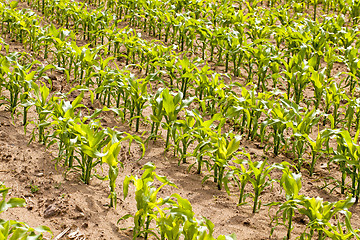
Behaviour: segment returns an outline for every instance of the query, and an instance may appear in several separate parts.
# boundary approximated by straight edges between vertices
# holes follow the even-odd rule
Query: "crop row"
[[[312,140],[309,135],[312,130],[325,115],[314,110],[303,109],[292,102],[271,93],[258,94],[255,90],[248,90],[242,86],[240,96],[230,89],[226,87],[216,74],[212,81],[204,74],[200,75],[201,82],[198,86],[194,86],[195,96],[185,101],[184,92],[180,92],[173,97],[167,89],[161,89],[154,95],[149,95],[147,89],[148,79],[135,79],[126,72],[104,69],[107,62],[98,64],[101,66],[95,67],[78,57],[81,66],[87,66],[86,70],[81,72],[88,76],[98,76],[97,87],[98,88],[97,97],[103,97],[103,103],[110,107],[113,102],[111,98],[116,96],[116,107],[123,111],[117,111],[125,121],[127,110],[130,114],[129,119],[131,123],[136,118],[136,131],[138,131],[140,118],[146,121],[152,121],[152,128],[151,135],[153,139],[158,135],[159,125],[167,131],[166,142],[166,148],[170,147],[170,140],[173,140],[174,149],[184,160],[188,154],[196,157],[199,174],[203,165],[202,156],[187,153],[188,146],[192,143],[198,142],[196,149],[205,149],[200,155],[208,152],[203,142],[207,143],[210,137],[209,133],[203,134],[192,134],[197,131],[192,122],[197,121],[201,123],[203,117],[198,113],[192,111],[187,114],[185,118],[189,118],[190,126],[177,121],[180,112],[194,101],[199,103],[199,110],[214,115],[217,109],[221,109],[221,119],[216,115],[216,120],[227,119],[233,122],[235,130],[237,125],[240,133],[248,132],[248,137],[252,139],[259,137],[264,142],[268,144],[270,139],[265,139],[267,132],[271,131],[272,142],[275,155],[279,154],[279,149],[286,147],[292,143],[291,149],[296,160],[299,172],[304,161],[303,156],[310,148],[312,158],[310,171],[312,175],[317,159],[324,153],[331,156],[339,151],[333,151],[329,146],[329,139],[334,131],[326,130],[319,132],[316,140]],[[220,189],[224,175],[225,168],[229,165],[227,161],[219,164],[214,160],[212,164],[207,163],[210,170],[214,170],[214,180],[219,182]],[[352,191],[354,195],[358,196],[356,171],[350,174],[353,180]],[[153,113],[149,119],[142,115],[142,111],[150,103]],[[17,106],[18,102],[10,103],[15,100],[20,98],[15,94],[11,94],[8,101],[10,106]],[[335,113],[333,118],[329,117],[332,126],[335,127],[337,122],[343,122],[338,120]],[[353,118],[359,110],[347,111],[347,118]],[[85,48],[90,55],[95,56],[98,49]],[[344,177],[348,174],[345,170],[353,165],[345,161]],[[336,110],[336,102],[329,100],[329,106],[324,107],[328,110],[333,103]],[[266,119],[262,124],[258,124],[260,117],[265,115]],[[197,79],[199,75],[191,76],[191,72],[187,74],[187,78]],[[291,132],[290,138],[285,138],[285,131]],[[100,69],[100,73],[90,74],[96,69]],[[221,139],[221,132],[213,139]],[[11,93],[15,92],[12,87],[7,86]],[[342,183],[342,189],[345,188],[345,177]],[[43,131],[40,127],[39,132],[42,137]],[[334,90],[331,94],[339,97]],[[191,129],[190,134],[183,134]],[[358,125],[358,117],[354,120]],[[87,87],[94,86],[87,83]],[[209,145],[218,145],[216,142]],[[212,159],[217,158],[210,154]],[[64,55],[62,59],[68,59]],[[344,141],[338,140],[339,144]],[[166,122],[162,123],[164,117]],[[61,53],[57,57],[61,58]],[[347,154],[346,150],[343,155]],[[199,116],[197,120],[195,116]]]
[[[211,22],[204,26],[191,23],[187,27],[182,18],[171,22],[167,16],[163,18],[168,27],[159,26],[159,29],[170,29],[172,43],[176,43],[175,39],[180,39],[178,45],[191,44],[187,48],[194,53],[198,51],[190,46],[198,46],[201,50],[202,59],[217,60],[217,64],[225,64],[225,71],[227,71],[232,62],[233,75],[245,78],[247,83],[256,84],[257,91],[265,91],[270,88],[286,88],[286,99],[292,99],[298,104],[305,100],[303,92],[308,89],[314,89],[313,96],[315,107],[318,108],[323,99],[331,101],[332,94],[325,92],[334,82],[338,82],[336,87],[348,89],[347,94],[353,95],[358,83],[359,74],[358,67],[359,54],[356,46],[358,33],[358,29],[348,27],[344,16],[340,15],[325,19],[321,23],[309,20],[304,16],[299,16],[299,19],[291,19],[289,23],[275,24],[275,18],[269,23],[264,21],[269,14],[261,14],[254,12],[243,18],[241,23],[235,22],[237,27],[242,27],[243,30],[220,27],[218,31]],[[146,65],[146,73],[149,73],[149,61],[155,64],[158,71],[166,69],[171,79],[178,75],[172,67],[177,60],[174,61],[172,55],[177,55],[170,48],[161,56],[150,50],[156,46],[145,47],[144,41],[133,31],[126,33],[130,36],[125,42],[118,43],[119,39],[126,37],[113,34],[119,32],[117,25],[120,20],[114,9],[128,9],[125,11],[142,11],[143,7],[129,3],[127,8],[122,6],[95,9],[88,11],[86,4],[68,1],[54,2],[44,2],[49,16],[60,18],[64,15],[68,19],[65,24],[63,20],[55,19],[58,23],[69,27],[71,22],[75,33],[80,32],[84,33],[84,39],[90,40],[91,44],[106,43],[108,50],[114,52],[116,56],[126,56],[126,63],[132,62],[138,66]],[[159,19],[159,14],[166,14],[165,10],[159,8],[159,12],[147,14],[140,12],[133,15],[139,16],[141,22],[135,25],[152,34],[153,30],[146,30],[147,19],[153,19],[148,14],[155,14]],[[334,64],[346,66],[346,71],[338,72],[334,68]],[[157,45],[157,52],[164,52],[162,45]],[[120,53],[121,44],[125,45],[125,54]],[[279,15],[278,19],[287,19],[288,17]],[[34,5],[41,9],[40,1]],[[154,8],[161,5],[154,2]],[[210,56],[205,56],[206,52],[210,52]],[[154,22],[154,27],[160,25]],[[184,19],[194,20],[190,17]],[[322,63],[327,63],[324,68]],[[182,27],[186,30],[177,29]],[[323,109],[329,110],[328,106]],[[169,39],[166,35],[165,40]],[[243,69],[246,73],[242,74]]]
[[[102,45],[92,48],[87,45],[81,48],[76,46],[72,31],[51,27],[44,29],[38,24],[31,25],[37,17],[30,12],[20,11],[4,7],[1,14],[8,16],[8,26],[7,33],[24,43],[30,43],[31,48],[37,52],[42,48],[33,43],[33,39],[42,39],[43,35],[36,33],[46,33],[49,44],[43,47],[53,52],[53,64],[41,68],[36,72],[30,72],[36,61],[25,67],[15,64],[10,67],[9,58],[2,58],[2,86],[10,94],[2,96],[9,107],[11,113],[15,114],[18,106],[24,107],[24,124],[27,124],[26,113],[29,108],[34,106],[39,118],[29,122],[35,125],[33,136],[39,136],[39,141],[50,144],[59,143],[59,158],[69,169],[80,169],[82,181],[87,182],[91,175],[91,169],[101,162],[108,162],[112,205],[116,199],[114,183],[117,175],[117,155],[121,141],[133,138],[141,143],[139,138],[101,127],[100,121],[95,119],[102,110],[112,110],[124,120],[129,112],[128,122],[136,121],[136,131],[139,130],[140,120],[151,123],[152,127],[150,138],[155,139],[159,137],[159,126],[167,132],[165,143],[166,149],[173,147],[175,152],[180,155],[180,162],[186,162],[186,158],[190,156],[194,157],[200,173],[203,166],[207,167],[211,177],[217,182],[220,189],[230,181],[234,181],[243,187],[249,180],[254,187],[254,213],[259,208],[258,199],[267,184],[268,171],[275,167],[264,162],[239,161],[240,134],[247,133],[248,138],[255,139],[260,138],[263,143],[271,145],[276,156],[283,149],[290,145],[296,161],[298,172],[303,167],[304,155],[310,148],[312,157],[310,171],[312,175],[317,158],[324,154],[339,165],[342,171],[341,190],[343,194],[346,189],[358,199],[359,193],[359,176],[357,135],[352,139],[349,133],[354,124],[358,125],[358,112],[356,97],[352,98],[341,92],[334,81],[328,83],[330,87],[324,87],[319,96],[327,96],[324,105],[325,113],[309,107],[301,108],[296,101],[289,100],[289,95],[282,95],[275,92],[258,93],[258,88],[249,89],[237,84],[226,86],[224,80],[206,66],[199,70],[188,57],[178,58],[170,55],[169,59],[175,63],[176,74],[157,59],[154,65],[160,69],[166,69],[168,75],[174,74],[174,83],[163,83],[173,88],[177,85],[179,90],[173,91],[163,87],[152,94],[150,81],[155,75],[149,75],[144,79],[137,79],[127,71],[107,66],[112,57],[102,60],[115,44],[111,41]],[[102,98],[102,103],[108,107],[94,112],[89,118],[75,113],[75,109],[86,107],[81,102],[85,92],[83,91],[72,103],[66,98],[49,95],[50,89],[43,84],[38,85],[34,82],[48,69],[62,70],[69,75],[74,74],[74,78],[83,85],[77,89],[97,88],[94,94],[88,90],[93,98]],[[320,121],[326,124],[325,118],[328,117],[332,129],[319,130],[316,140],[311,139],[310,134]],[[312,78],[319,81],[326,75],[315,70],[313,65]],[[151,106],[152,112],[150,117],[141,115],[146,106]],[[233,125],[233,132],[224,132],[224,127],[229,120]],[[328,143],[334,136],[337,141],[337,147],[334,151]],[[188,147],[192,144],[197,145],[192,153],[188,153]],[[351,186],[347,187],[345,182],[348,174],[351,179]],[[348,131],[335,129],[340,125],[348,127]],[[125,33],[116,39],[120,41],[129,36]],[[245,199],[240,187],[240,204]],[[127,59],[134,47],[127,47]],[[349,99],[346,105],[340,105],[342,99]],[[334,111],[333,115],[327,115],[332,106]],[[301,83],[294,80],[294,89]],[[248,171],[248,181],[242,181]],[[260,119],[266,117],[264,122],[259,124]],[[157,79],[163,79],[161,71]],[[141,40],[135,33],[132,37]],[[179,119],[180,115],[185,112],[185,116]],[[239,95],[235,89],[241,89]],[[345,108],[345,114],[339,111]],[[72,44],[67,44],[70,37]],[[193,110],[184,111],[187,107]],[[190,99],[185,97],[191,93]],[[206,121],[208,114],[211,119]],[[155,49],[158,55],[160,50]],[[16,24],[21,23],[21,28]],[[11,19],[22,19],[17,21]]]

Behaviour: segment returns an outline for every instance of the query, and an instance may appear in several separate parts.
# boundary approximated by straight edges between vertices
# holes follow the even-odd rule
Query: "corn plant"
[[[360,121],[360,100],[359,98],[355,98],[345,95],[344,97],[348,102],[346,105],[346,110],[344,118],[346,119],[346,126],[348,131],[350,132],[354,124],[355,124],[355,129],[358,129]]]
[[[85,184],[89,184],[91,179],[93,170],[97,165],[101,163],[101,159],[105,154],[101,152],[101,149],[108,144],[109,141],[111,140],[105,130],[100,126],[100,122],[92,120],[87,124],[83,123],[79,120],[70,122],[69,128],[71,132],[75,137],[74,141],[76,146],[75,150],[79,153],[80,157],[74,156],[75,160],[77,161],[77,165],[74,165],[71,170],[76,170],[80,171],[80,178]]]
[[[348,76],[346,79],[346,85],[344,86],[349,86],[349,90],[351,94],[352,93],[356,85],[358,85],[358,79],[359,75],[358,71],[359,63],[358,53],[357,49],[350,46],[345,49],[345,58],[344,62],[348,68],[349,69]]]
[[[164,117],[166,121],[166,122],[162,124],[162,127],[167,131],[165,147],[167,150],[169,147],[169,143],[171,131],[173,125],[177,119],[179,113],[183,110],[188,106],[189,106],[194,99],[195,98],[184,99],[183,101],[183,96],[182,92],[178,92],[175,96],[166,88],[162,93],[161,95],[163,100],[163,106],[165,114]]]
[[[187,112],[184,120],[177,120],[174,124],[172,129],[172,133],[174,144],[174,151],[176,150],[177,154],[180,154],[180,158],[178,164],[182,163],[186,163],[187,156],[189,155],[188,153],[188,149],[189,145],[193,143],[195,141],[195,137],[193,137],[193,131],[197,131],[193,129],[193,128],[195,124],[195,119],[191,114],[191,112]]]
[[[152,109],[152,113],[150,116],[151,121],[152,119],[151,134],[150,132],[151,138],[152,139],[156,139],[158,135],[158,130],[165,113],[164,111],[163,104],[163,99],[161,96],[162,91],[164,90],[163,88],[159,88],[155,94],[150,98],[149,103]]]
[[[164,198],[159,198],[157,195],[162,188],[167,185],[177,187],[164,176],[160,176],[155,173],[155,166],[149,162],[142,169],[144,171],[140,179],[135,176],[127,176],[124,181],[124,197],[127,197],[130,183],[135,184],[135,198],[137,207],[137,211],[135,215],[128,214],[119,219],[118,223],[122,220],[132,217],[134,218],[133,239],[140,237],[144,237],[144,239],[148,239],[150,234],[156,238],[162,240],[169,239],[173,239],[177,240],[182,239],[215,239],[212,235],[214,230],[214,224],[209,220],[205,218],[199,220],[196,218],[189,201],[176,193]],[[235,234],[232,234],[227,236],[221,235],[216,238],[219,240],[231,239],[236,240]],[[154,185],[155,177],[162,185],[158,187]],[[150,226],[151,223],[155,224],[156,228]]]
[[[314,89],[314,98],[315,109],[318,109],[320,105],[326,86],[325,77],[325,75],[323,71],[321,72],[313,70],[310,78],[312,85],[313,83]]]
[[[184,58],[179,60],[176,65],[178,67],[177,68],[181,69],[181,87],[179,88],[183,95],[183,99],[185,99],[186,98],[187,90],[192,81],[193,81],[194,75],[192,72],[196,69],[197,69],[196,65],[192,62],[191,62],[185,55]]]
[[[160,215],[157,219],[157,227],[160,233],[160,239],[181,239],[183,234],[184,239],[215,239],[212,235],[214,230],[214,224],[209,220],[205,218],[200,219],[200,220],[196,218],[191,206],[190,202],[186,199],[182,198],[179,194],[172,194],[170,197],[174,199],[166,203],[170,206],[165,208],[166,211],[159,210],[159,215]],[[236,238],[234,234],[229,235],[219,235],[216,239],[221,240],[227,239],[231,239],[235,240]]]
[[[128,81],[129,92],[131,100],[130,116],[130,120],[132,123],[133,119],[136,119],[136,124],[135,131],[138,132],[140,123],[140,118],[143,118],[142,114],[142,110],[146,107],[145,103],[147,102],[148,98],[147,88],[149,84],[149,79],[135,79],[129,78]]]
[[[204,159],[204,157],[206,154],[214,149],[211,142],[211,137],[214,136],[214,131],[220,129],[224,124],[219,124],[216,126],[213,122],[221,120],[221,114],[215,114],[210,120],[205,120],[203,116],[197,110],[193,110],[191,114],[195,117],[196,121],[192,131],[193,135],[197,142],[197,144],[194,150],[192,156],[196,157],[196,162],[189,166],[189,171],[197,163],[197,169],[196,174],[200,174],[202,170],[202,165],[206,165],[209,170],[212,165],[209,161]]]
[[[145,150],[144,146],[141,139],[137,136],[133,136],[125,132],[118,132],[111,129],[107,129],[108,133],[111,137],[111,141],[104,147],[103,151],[105,155],[102,158],[102,162],[108,164],[109,168],[108,175],[110,187],[110,207],[116,207],[117,198],[116,191],[116,180],[119,172],[118,165],[119,165],[123,168],[122,162],[118,161],[118,156],[122,147],[121,143],[124,141],[129,141],[129,148],[133,140],[140,144],[142,148],[142,157],[144,156]]]
[[[130,183],[134,184],[136,189],[135,193],[135,197],[137,208],[137,213],[133,216],[129,214],[119,219],[118,224],[120,220],[126,219],[132,217],[134,218],[133,238],[134,240],[138,237],[142,236],[147,240],[149,234],[156,236],[154,229],[150,228],[151,221],[156,220],[158,209],[158,207],[163,205],[168,200],[156,197],[158,193],[164,186],[169,185],[175,187],[177,187],[172,183],[164,176],[160,176],[155,173],[156,167],[152,163],[148,163],[143,166],[142,170],[145,170],[140,178],[133,176],[126,176],[123,184],[123,188],[124,198],[126,198],[128,194],[128,190]],[[155,178],[161,183],[161,187],[156,187],[154,183]]]
[[[226,176],[224,178],[224,183],[225,189],[230,196],[230,191],[228,185],[229,181],[232,179],[236,184],[239,189],[239,198],[238,205],[242,205],[247,204],[246,199],[246,198],[252,194],[248,193],[245,193],[245,187],[253,176],[253,171],[250,169],[246,167],[246,166],[251,159],[250,154],[244,152],[240,152],[248,158],[248,160],[239,159],[239,158],[234,159],[233,161],[236,165],[235,166],[229,165],[229,167],[231,170],[227,172]]]
[[[356,202],[358,202],[360,193],[360,179],[358,159],[359,159],[359,152],[360,146],[357,144],[360,131],[359,129],[353,139],[351,137],[349,132],[345,130],[335,132],[337,136],[337,150],[335,151],[335,155],[332,161],[339,163],[340,169],[342,173],[341,188],[341,192],[344,193],[346,176],[350,175],[351,181],[351,190],[353,195],[356,199]]]
[[[312,129],[320,120],[321,115],[315,108],[310,111],[303,113],[303,116],[296,117],[294,121],[290,121],[287,125],[292,131],[291,137],[294,139],[293,144],[292,151],[298,162],[297,166],[297,170],[300,171],[304,160],[303,156],[306,150],[307,137],[311,133]],[[312,175],[313,169],[310,171]],[[315,161],[314,157],[312,161]]]
[[[277,165],[268,165],[266,160],[264,161],[258,161],[254,162],[250,161],[248,162],[249,168],[253,172],[253,176],[254,177],[249,180],[252,185],[254,189],[254,193],[252,195],[254,201],[253,205],[253,209],[252,212],[255,213],[261,206],[261,201],[259,201],[260,194],[262,193],[265,188],[271,185],[274,181],[275,180],[271,179],[270,173],[273,169],[277,167]]]
[[[9,45],[7,44],[6,43],[3,39],[3,38],[0,37],[0,51],[4,48],[6,53],[9,53]]]
[[[351,225],[350,219],[352,215],[352,213],[346,210],[341,212],[345,215],[345,224],[346,230],[343,229],[342,225],[344,225],[342,221],[338,218],[337,221],[337,225],[335,226],[329,223],[326,224],[328,228],[323,228],[322,230],[326,236],[334,240],[341,239],[350,239],[353,237],[358,238],[356,239],[360,238],[359,232],[360,232],[357,228],[355,231]]]
[[[264,142],[265,140],[265,131],[267,127],[271,127],[273,131],[269,136],[266,141],[271,137],[273,138],[273,144],[274,154],[277,155],[280,153],[280,149],[288,144],[284,136],[284,132],[288,124],[295,119],[297,110],[292,108],[288,109],[284,109],[282,105],[277,103],[273,107],[269,109],[269,117],[261,125],[260,133],[261,137],[261,141]],[[289,102],[283,100],[282,103],[286,106]]]
[[[344,94],[344,93],[341,88],[337,86],[336,82],[332,81],[329,86],[325,89],[324,94],[325,103],[324,110],[325,114],[328,114],[328,118],[333,129],[341,122],[339,108],[340,110],[340,103],[343,98]],[[324,126],[326,123],[326,119],[324,119],[323,124]],[[332,105],[333,108],[332,113],[330,109]]]
[[[280,225],[284,225],[287,229],[286,239],[291,239],[291,232],[293,229],[292,223],[294,214],[303,198],[303,195],[299,195],[300,190],[302,185],[301,182],[301,174],[296,174],[290,171],[288,164],[283,164],[283,174],[280,180],[280,184],[285,191],[286,201],[282,203],[278,202],[273,202],[267,205],[271,207],[274,206],[279,206],[279,208],[274,216],[271,220],[271,224],[275,222],[275,226],[271,230],[270,236],[272,235],[276,227]],[[278,222],[280,218],[283,222]]]
[[[218,134],[213,134],[211,137],[211,149],[209,149],[210,153],[210,157],[214,162],[212,169],[213,169],[214,173],[213,178],[214,176],[214,182],[217,182],[217,186],[220,191],[223,185],[226,174],[225,170],[231,160],[239,149],[241,138],[241,136],[232,134],[231,133],[227,134],[221,135],[220,128]]]
[[[355,203],[355,199],[350,196],[345,199],[337,202],[331,202],[323,201],[323,199],[318,197],[314,198],[305,197],[302,201],[298,209],[299,213],[304,215],[309,218],[309,223],[306,230],[301,235],[300,239],[311,239],[314,235],[316,231],[319,239],[326,239],[326,235],[336,235],[331,231],[340,229],[340,232],[342,232],[341,228],[341,224],[339,219],[341,218],[340,214],[344,215],[344,216],[348,225],[350,222],[351,213],[347,210]],[[338,222],[339,226],[334,226],[329,222],[334,217]],[[360,237],[354,231],[350,234],[355,234],[356,238]],[[309,232],[307,234],[307,228],[310,228]]]
[[[37,119],[32,121],[27,124],[33,124],[37,127],[32,130],[30,142],[35,139],[38,134],[38,141],[41,143],[46,144],[49,135],[46,131],[46,129],[51,123],[48,121],[51,115],[56,98],[55,96],[50,97],[50,89],[42,82],[40,86],[33,82],[32,85],[33,92],[33,96],[27,100],[29,106],[34,105],[37,115]],[[36,134],[36,129],[38,131]]]
[[[72,130],[71,132],[71,122],[75,121],[80,121],[81,110],[76,115],[76,110],[79,108],[85,107],[81,102],[84,96],[84,92],[81,92],[72,102],[62,99],[56,104],[54,104],[54,108],[52,113],[52,117],[53,121],[51,123],[54,131],[51,135],[52,140],[49,142],[48,147],[58,142],[58,156],[56,159],[57,164],[60,160],[64,159],[64,166],[71,168],[73,167],[74,158],[74,154],[77,140],[76,136]],[[92,116],[97,116],[97,114],[93,114]],[[90,119],[94,119],[91,116]]]
[[[310,147],[311,151],[311,157],[310,168],[309,172],[310,176],[312,176],[314,172],[316,163],[317,161],[320,157],[323,152],[322,148],[322,144],[326,141],[326,137],[324,136],[324,132],[320,132],[318,129],[318,133],[316,138],[314,141],[310,136],[306,136],[307,142],[307,143]]]
[[[290,97],[291,91],[290,93],[291,87],[293,88],[294,96],[293,96],[296,104],[299,104],[302,98],[302,95],[309,82],[310,77],[310,71],[309,71],[311,62],[307,62],[302,54],[297,54],[299,55],[296,55],[291,58],[289,63],[283,62],[285,66],[285,70],[283,71],[285,80],[287,81],[287,96]]]
[[[12,64],[13,69],[10,72],[10,63],[8,59],[3,59],[1,63],[3,75],[5,76],[0,79],[1,88],[9,91],[9,96],[3,95],[1,97],[7,104],[12,117],[15,115],[17,107],[21,104],[21,95],[24,91],[24,89],[28,85],[25,80],[29,81],[33,78],[36,71],[30,72],[33,65],[39,63],[38,61],[34,61],[30,64],[22,65],[19,62],[18,55],[14,54],[9,58],[16,64]]]

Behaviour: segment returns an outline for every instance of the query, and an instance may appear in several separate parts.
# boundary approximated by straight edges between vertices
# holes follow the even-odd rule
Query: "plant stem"
[[[239,204],[243,203],[244,193],[245,186],[246,182],[242,182],[241,185],[240,192],[239,201],[238,205]]]
[[[291,236],[292,226],[292,220],[294,212],[294,211],[291,207],[290,210],[288,223],[287,236],[287,240],[289,240]]]
[[[257,189],[255,189],[254,201],[253,210],[253,211],[251,212],[256,213],[257,206],[259,194]]]

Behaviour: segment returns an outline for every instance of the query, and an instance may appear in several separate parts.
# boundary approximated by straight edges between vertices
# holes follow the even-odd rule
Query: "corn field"
[[[54,154],[53,165],[63,171],[64,176],[75,174],[84,188],[97,178],[108,184],[106,206],[117,211],[119,201],[130,201],[129,196],[135,197],[136,211],[125,215],[112,224],[120,225],[132,218],[131,239],[210,239],[246,239],[235,234],[214,235],[214,227],[225,233],[226,226],[215,226],[210,219],[196,215],[189,200],[177,193],[177,183],[157,173],[155,163],[149,158],[141,167],[141,174],[131,174],[119,182],[126,164],[118,156],[136,149],[137,155],[130,154],[131,162],[143,163],[149,144],[160,144],[167,161],[173,161],[179,168],[186,167],[188,175],[195,175],[202,184],[207,184],[237,199],[232,203],[236,207],[251,206],[252,215],[268,213],[268,239],[360,239],[360,230],[351,218],[360,196],[360,52],[360,0],[354,0],[169,0],[165,1],[155,0],[26,0],[12,1],[0,0],[0,109],[7,114],[14,124],[21,124],[28,143],[42,145]],[[33,228],[19,220],[0,220],[0,239],[53,239],[56,235],[47,227]],[[302,189],[302,178],[316,180],[328,194],[338,193],[340,197],[335,201],[327,201]],[[3,194],[0,213],[12,207],[26,206],[23,198],[6,199],[9,189],[3,183],[0,190]],[[281,189],[281,201],[263,201],[262,196],[275,188]],[[305,226],[294,234],[296,215],[306,219]],[[263,153],[257,157],[247,151],[247,144],[255,144]],[[111,116],[118,125],[110,128],[103,119],[104,115]],[[162,196],[163,189],[171,189],[171,195]],[[65,80],[59,84],[54,74]],[[327,179],[321,175],[321,171],[327,171]],[[15,44],[23,51],[14,51]]]

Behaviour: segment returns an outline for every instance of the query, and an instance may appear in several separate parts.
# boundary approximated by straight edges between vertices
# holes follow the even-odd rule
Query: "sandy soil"
[[[132,147],[130,156],[124,150],[121,154],[125,166],[119,175],[117,182],[118,201],[117,209],[108,208],[108,183],[94,178],[89,185],[83,184],[76,173],[70,173],[65,176],[64,171],[60,166],[56,167],[54,160],[56,153],[35,142],[28,144],[30,137],[24,134],[20,119],[11,120],[10,113],[0,107],[0,178],[11,190],[10,197],[23,197],[28,205],[24,208],[11,209],[2,214],[1,218],[8,219],[13,219],[25,222],[31,226],[45,225],[51,228],[55,236],[68,229],[67,233],[59,239],[70,239],[71,233],[78,232],[79,240],[81,235],[88,239],[98,240],[103,239],[131,239],[131,219],[117,223],[118,219],[126,214],[136,212],[136,204],[134,198],[134,188],[130,190],[129,196],[124,200],[122,193],[122,182],[126,175],[140,175],[142,166],[148,162],[153,162],[157,167],[157,173],[168,177],[178,188],[166,187],[160,192],[160,196],[167,196],[173,193],[177,193],[191,202],[194,210],[198,217],[203,216],[211,220],[215,225],[215,231],[214,235],[235,233],[238,239],[268,239],[271,230],[269,214],[274,214],[275,209],[270,210],[264,205],[258,213],[252,214],[252,200],[248,198],[249,204],[237,207],[238,192],[234,186],[229,197],[224,191],[219,191],[210,179],[202,184],[203,175],[198,175],[193,171],[188,171],[189,164],[178,165],[178,159],[172,155],[172,151],[164,153],[164,144],[161,140],[154,142],[150,141],[146,147],[146,152],[143,159],[137,161],[140,151],[138,147]],[[312,197],[320,196],[328,201],[336,201],[343,198],[338,188],[331,192],[329,188],[323,188],[325,179],[330,176],[339,179],[339,172],[335,166],[331,166],[331,173],[327,168],[327,159],[320,159],[317,165],[316,174],[310,178],[307,173],[303,172],[303,187],[300,193]],[[293,160],[284,154],[275,157],[270,153],[265,153],[259,142],[243,140],[241,146],[257,160],[267,157],[271,163]],[[263,204],[275,201],[284,201],[285,197],[278,183],[274,185],[272,189],[267,188],[260,198]],[[117,126],[122,130],[133,133],[128,127],[118,122],[109,114],[104,114],[103,124],[110,127]],[[298,236],[304,229],[308,220],[300,215],[295,217],[293,236]],[[355,205],[350,209],[353,213],[352,221],[354,229],[360,227],[359,205]],[[284,228],[278,226],[271,239],[281,239],[287,234]],[[55,90],[67,89],[60,74],[55,83]],[[10,43],[12,51],[21,48],[18,43]],[[282,172],[274,171],[271,177],[280,178]],[[142,125],[140,130],[149,130],[150,125]],[[305,95],[313,96],[308,91]],[[250,184],[246,190],[251,191]]]

